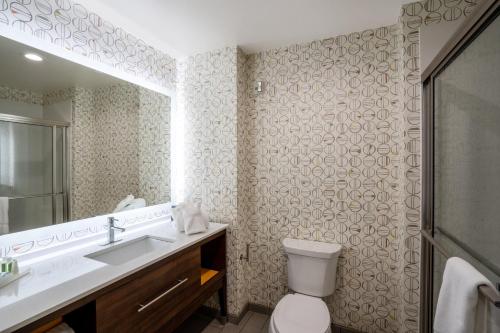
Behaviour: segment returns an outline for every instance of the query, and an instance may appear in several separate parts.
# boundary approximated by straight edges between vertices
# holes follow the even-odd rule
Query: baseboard
[[[249,311],[253,311],[254,312],[263,314],[267,315],[271,315],[273,311],[273,308],[257,304],[249,303],[248,306]]]
[[[362,333],[364,332],[350,328],[332,323],[332,333]]]
[[[242,320],[244,316],[249,310],[249,305],[247,302],[240,313],[236,315],[232,314],[228,314],[228,322],[238,325],[241,320]]]
[[[205,316],[215,318],[224,323],[227,319],[227,321],[236,325],[238,325],[245,315],[249,310],[249,304],[247,303],[244,307],[242,311],[237,315],[232,314],[228,314],[227,318],[223,318],[220,316],[220,312],[219,309],[210,307],[205,305],[202,305],[202,306],[198,308],[197,312]]]

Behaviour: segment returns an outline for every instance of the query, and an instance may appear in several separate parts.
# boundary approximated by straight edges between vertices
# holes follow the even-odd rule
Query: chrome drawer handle
[[[177,288],[181,286],[183,284],[188,281],[188,278],[186,278],[182,280],[178,280],[179,282],[175,285],[163,293],[144,305],[140,304],[138,305],[140,306],[137,312],[140,312],[146,309],[153,304],[165,296],[169,294]]]

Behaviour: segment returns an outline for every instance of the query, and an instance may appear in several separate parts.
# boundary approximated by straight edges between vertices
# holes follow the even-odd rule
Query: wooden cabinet
[[[196,292],[200,287],[200,248],[196,247],[179,257],[157,268],[146,273],[139,272],[141,275],[129,282],[101,296],[96,299],[96,322],[97,332],[153,332],[157,330],[174,317],[182,306],[184,301]]]
[[[30,332],[51,321],[61,319],[68,323],[77,333],[148,332],[157,332],[168,333],[174,330],[200,306],[204,304],[213,294],[218,292],[221,309],[221,315],[226,316],[226,243],[225,230],[206,239],[126,277],[17,331],[20,332]],[[200,278],[204,274],[203,284]],[[207,270],[210,274],[207,279]]]

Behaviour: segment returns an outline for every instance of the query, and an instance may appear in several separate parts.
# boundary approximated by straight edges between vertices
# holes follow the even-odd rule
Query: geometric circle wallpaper
[[[141,40],[108,22],[79,4],[66,0],[0,0],[0,25],[7,25],[18,31],[24,32],[73,52],[86,56],[96,62],[100,62],[168,88],[175,89],[175,59],[147,45]]]
[[[230,223],[229,252],[229,311],[237,315],[246,302],[273,307],[287,291],[286,262],[281,242],[286,237],[309,239],[342,244],[335,294],[326,299],[334,322],[367,332],[418,332],[419,316],[420,279],[421,125],[421,93],[419,43],[419,28],[423,25],[436,25],[468,16],[479,0],[428,0],[403,6],[399,24],[271,50],[241,58],[238,50],[231,48],[191,57],[181,66],[179,99],[184,99],[186,108],[188,156],[187,161],[187,191],[202,201],[215,222]],[[110,65],[167,85],[175,83],[175,61],[151,48],[78,5],[64,0],[33,0],[12,1],[0,0],[0,22]],[[246,243],[250,244],[249,264],[239,260]],[[264,83],[264,93],[256,93],[253,86],[258,80]]]
[[[215,221],[230,224],[229,244],[237,253],[230,254],[228,272],[230,283],[230,312],[237,315],[247,302],[273,308],[287,291],[286,259],[280,242],[286,237],[316,240],[342,244],[335,294],[326,299],[334,322],[366,332],[418,332],[420,285],[420,206],[421,194],[420,137],[421,89],[419,60],[419,29],[421,25],[440,24],[470,15],[477,1],[428,0],[403,6],[399,24],[266,51],[240,59],[240,52],[231,48],[189,58],[184,64],[182,82],[189,130],[187,142],[193,143],[188,172],[188,190],[207,207]],[[250,243],[250,262],[238,261],[239,254],[245,255],[245,243]],[[257,81],[263,81],[263,93],[256,93],[254,87]]]

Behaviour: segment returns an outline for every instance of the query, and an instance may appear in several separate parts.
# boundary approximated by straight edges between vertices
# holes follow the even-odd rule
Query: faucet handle
[[[108,222],[105,228],[108,229],[108,238],[106,243],[102,244],[103,246],[107,245],[112,244],[121,240],[122,239],[115,239],[115,230],[119,230],[123,232],[127,229],[120,227],[114,225],[114,223],[119,220],[111,216],[110,216],[106,218]]]
[[[108,227],[110,230],[113,229],[119,230],[123,232],[127,229],[120,227],[119,227],[115,225],[115,222],[119,221],[119,220],[113,217],[108,217]]]

